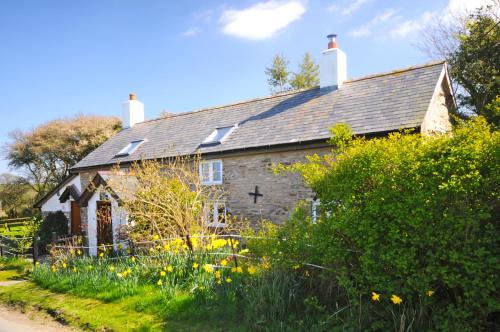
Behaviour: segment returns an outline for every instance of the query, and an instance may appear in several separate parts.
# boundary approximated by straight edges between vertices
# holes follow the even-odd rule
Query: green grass
[[[158,297],[152,296],[152,289],[143,289],[136,295],[111,302],[105,302],[90,298],[84,298],[65,293],[57,293],[43,288],[31,282],[27,282],[7,287],[0,287],[0,301],[26,309],[33,309],[42,310],[73,326],[93,330],[136,331],[246,331],[237,325],[237,323],[228,316],[231,312],[222,312],[209,307],[203,307],[187,294],[179,294],[165,305]]]
[[[28,260],[20,258],[0,258],[0,281],[4,281],[13,280],[23,279],[29,272],[32,263]]]
[[[2,235],[10,237],[22,236],[24,234],[25,226],[23,225],[19,225],[17,224],[13,226],[10,226],[10,232],[9,229],[4,225],[6,224],[0,224],[0,235]]]

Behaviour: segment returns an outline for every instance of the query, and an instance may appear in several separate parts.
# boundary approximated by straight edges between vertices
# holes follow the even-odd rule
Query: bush
[[[499,196],[500,134],[489,127],[482,118],[458,126],[451,135],[425,137],[409,133],[396,133],[388,137],[367,140],[360,138],[351,140],[344,126],[334,128],[332,142],[339,148],[325,158],[314,156],[306,163],[294,165],[286,169],[299,172],[318,195],[322,205],[322,211],[317,225],[312,225],[306,215],[299,212],[282,231],[278,251],[281,257],[289,257],[329,267],[335,274],[335,282],[345,290],[352,304],[373,307],[363,316],[364,328],[386,329],[403,326],[417,329],[460,330],[497,329],[500,310],[498,282],[500,251],[498,217],[500,211]],[[391,299],[392,295],[398,295],[404,301],[396,306]],[[371,301],[372,291],[380,295],[379,301]]]
[[[68,220],[62,211],[58,211],[56,212],[50,212],[45,218],[41,224],[39,229],[38,234],[40,238],[40,249],[42,253],[46,253],[46,246],[51,243],[52,239],[52,233],[55,232],[57,236],[65,236],[69,233],[68,224]]]

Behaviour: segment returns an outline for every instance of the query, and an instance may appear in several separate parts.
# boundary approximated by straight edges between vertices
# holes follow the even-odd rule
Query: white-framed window
[[[136,140],[131,142],[116,154],[115,157],[120,157],[127,156],[131,154],[136,151],[138,147],[143,144],[145,140]]]
[[[229,126],[216,128],[202,143],[202,145],[206,145],[219,144],[223,142],[238,126],[237,124],[235,125]]]
[[[209,160],[207,161],[202,161],[199,167],[201,183],[206,185],[215,184],[222,184],[223,169],[221,160]]]
[[[226,227],[227,223],[226,224],[227,213],[226,206],[224,202],[210,202],[206,208],[208,227]]]

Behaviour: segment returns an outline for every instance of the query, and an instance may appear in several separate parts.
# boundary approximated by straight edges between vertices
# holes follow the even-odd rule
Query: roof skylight
[[[234,126],[230,126],[217,128],[202,142],[202,145],[220,144],[221,143],[231,134],[233,130],[237,128],[237,125],[232,125]]]
[[[139,146],[145,141],[143,140],[135,140],[130,143],[125,147],[117,154],[116,153],[115,157],[122,157],[127,156],[131,154],[136,151]]]

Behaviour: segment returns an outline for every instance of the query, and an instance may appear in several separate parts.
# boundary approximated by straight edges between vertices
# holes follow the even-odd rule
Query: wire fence
[[[235,234],[226,234],[212,235],[196,235],[184,237],[174,237],[162,238],[155,241],[123,241],[112,244],[91,245],[93,246],[79,244],[67,243],[63,245],[54,243],[52,249],[64,252],[74,252],[78,250],[86,251],[86,255],[91,256],[89,251],[94,250],[95,254],[99,252],[105,252],[109,250],[115,250],[120,253],[114,257],[108,256],[104,259],[111,260],[120,260],[134,257],[139,259],[150,258],[161,258],[165,256],[165,253],[150,253],[144,254],[149,249],[161,248],[166,244],[170,244],[177,241],[192,249],[177,252],[167,251],[170,255],[178,256],[201,255],[232,257],[237,267],[238,259],[253,261],[261,261],[265,258],[250,254],[246,255],[240,254],[241,250],[236,251],[238,245],[248,240],[277,241],[281,239],[256,236],[251,236]],[[207,239],[211,240],[224,239],[228,241],[232,252],[213,252],[205,249],[199,250],[193,249],[192,245],[186,244],[194,239]],[[331,268],[308,262],[301,262],[294,260],[290,260],[290,263],[326,271],[331,271]],[[214,265],[212,266],[223,268],[232,268],[225,266]],[[72,238],[67,238],[63,240],[72,241]],[[236,240],[242,241],[236,245]]]

